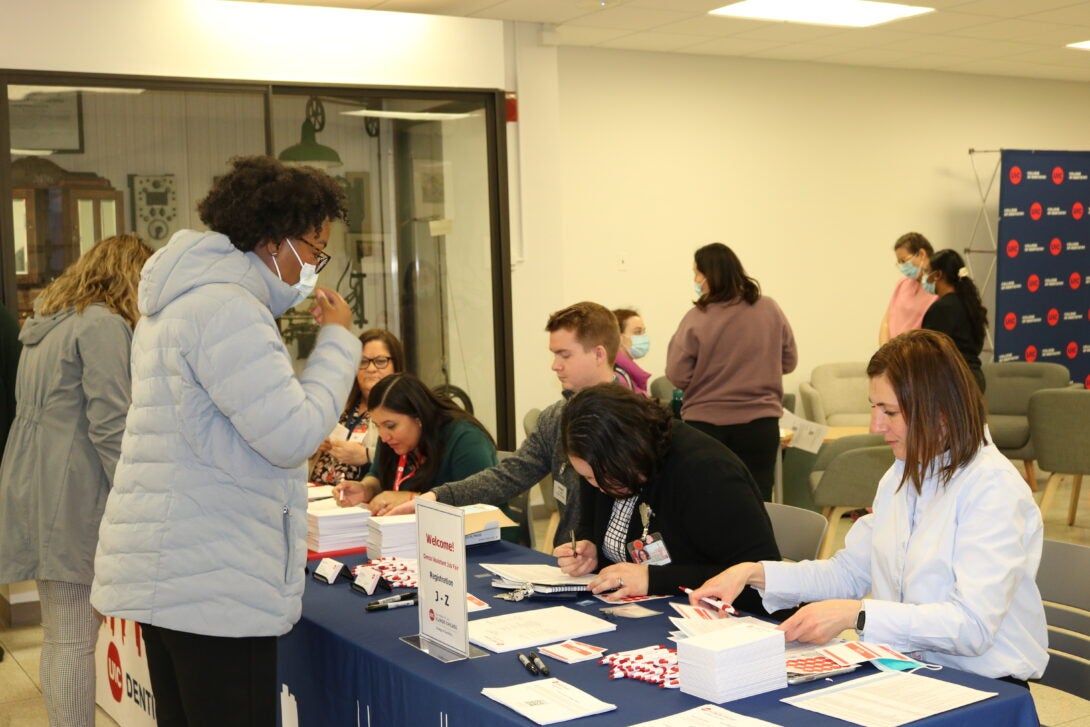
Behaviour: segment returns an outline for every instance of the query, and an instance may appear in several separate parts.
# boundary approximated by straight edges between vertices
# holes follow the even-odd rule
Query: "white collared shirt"
[[[764,607],[770,611],[791,607],[799,603],[834,598],[862,598],[867,595],[864,639],[918,654],[921,661],[940,664],[991,677],[1039,678],[1048,660],[1046,624],[1041,598],[1035,582],[1042,551],[1043,527],[1040,511],[1023,479],[1005,457],[989,443],[943,487],[930,475],[917,496],[910,482],[898,489],[904,465],[899,459],[881,479],[873,506],[874,512],[858,520],[847,535],[845,547],[829,560],[792,564],[765,562]]]

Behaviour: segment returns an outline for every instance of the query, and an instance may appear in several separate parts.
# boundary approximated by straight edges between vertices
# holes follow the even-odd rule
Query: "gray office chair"
[[[893,463],[894,459],[891,446],[883,444],[879,446],[865,446],[846,449],[832,459],[812,490],[814,503],[822,507],[828,524],[819,554],[819,558],[828,558],[832,553],[839,519],[845,514],[853,510],[871,506],[880,480]],[[828,446],[844,442],[853,437],[844,437]],[[858,435],[865,438],[872,435]]]
[[[813,511],[788,505],[766,502],[765,506],[771,521],[775,539],[782,559],[796,561],[815,559],[822,544],[827,527],[827,520],[821,515]]]
[[[1028,416],[1031,443],[1041,468],[1051,473],[1041,503],[1042,517],[1046,517],[1050,509],[1062,479],[1069,475],[1073,480],[1068,510],[1067,525],[1071,526],[1075,522],[1083,475],[1090,471],[1090,390],[1066,388],[1038,390],[1029,397]]]
[[[529,496],[529,489],[509,499],[502,505],[501,510],[517,524],[517,528],[510,527],[501,529],[502,538],[510,542],[514,542],[527,547],[533,547],[534,540],[533,529],[530,515]],[[512,456],[513,452],[499,450],[496,455],[501,462],[505,459]]]
[[[664,406],[670,407],[672,402],[675,388],[671,382],[664,376],[659,376],[652,380],[649,387],[649,394]]]
[[[1090,547],[1064,542],[1045,540],[1036,582],[1043,600],[1048,628],[1049,662],[1039,683],[1068,692],[1083,699],[1090,699],[1090,581],[1085,576],[1090,570]]]
[[[546,475],[537,485],[549,517],[545,533],[541,542],[537,542],[536,536],[532,537],[532,543],[531,547],[542,552],[552,553],[552,544],[559,522],[559,513],[553,490],[553,481],[551,475]],[[536,431],[538,418],[541,410],[534,408],[526,412],[523,419],[524,432],[527,436]],[[534,527],[530,527],[532,536],[534,532]]]
[[[1009,459],[1023,461],[1026,481],[1033,491],[1037,491],[1035,462],[1036,456],[1030,433],[1028,417],[1029,400],[1034,393],[1043,389],[1067,387],[1070,377],[1068,370],[1062,364],[1037,362],[1007,362],[1003,363],[985,363],[982,367],[986,382],[985,399],[987,407],[989,432],[997,448]]]
[[[809,382],[801,382],[799,390],[806,417],[812,421],[829,426],[868,426],[870,421],[870,407],[868,399],[868,379],[864,362],[822,364],[814,368]]]

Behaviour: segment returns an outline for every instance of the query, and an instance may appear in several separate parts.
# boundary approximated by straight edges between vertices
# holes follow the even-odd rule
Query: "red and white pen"
[[[719,612],[724,612],[732,616],[739,616],[738,612],[731,606],[723,603],[721,600],[707,597],[703,597],[699,600]],[[680,587],[681,591],[688,595],[692,593],[692,589],[685,587]]]

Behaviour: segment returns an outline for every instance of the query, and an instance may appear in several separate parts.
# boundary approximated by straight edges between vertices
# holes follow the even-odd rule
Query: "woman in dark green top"
[[[335,488],[335,496],[343,507],[366,502],[374,515],[381,515],[391,508],[436,486],[466,478],[498,463],[494,440],[480,422],[449,399],[439,397],[412,374],[395,374],[379,381],[371,390],[367,401],[372,423],[378,430],[380,441],[370,470],[361,482],[345,481]]]

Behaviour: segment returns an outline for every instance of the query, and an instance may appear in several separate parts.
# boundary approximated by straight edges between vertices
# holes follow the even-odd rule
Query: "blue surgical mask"
[[[871,662],[876,668],[882,671],[895,671],[914,672],[920,669],[924,669],[937,671],[943,668],[938,665],[930,665],[910,659],[882,658],[877,659],[872,659]]]
[[[290,307],[298,305],[306,299],[313,291],[316,286],[318,279],[318,273],[314,264],[303,262],[289,239],[284,239],[301,265],[299,281],[291,287],[297,291],[297,295]],[[272,257],[273,261],[278,277],[283,280],[275,257]]]
[[[926,275],[921,281],[921,285],[924,291],[931,295],[936,295],[936,287],[935,282],[927,279]]]
[[[649,336],[646,334],[636,334],[631,337],[631,345],[628,349],[629,355],[634,359],[642,358],[648,353],[650,344]]]
[[[920,267],[911,262],[911,258],[910,258],[898,264],[898,270],[906,277],[912,279],[917,279],[920,274]]]
[[[694,289],[695,293],[698,298],[704,295],[703,284],[701,283],[694,283]]]

